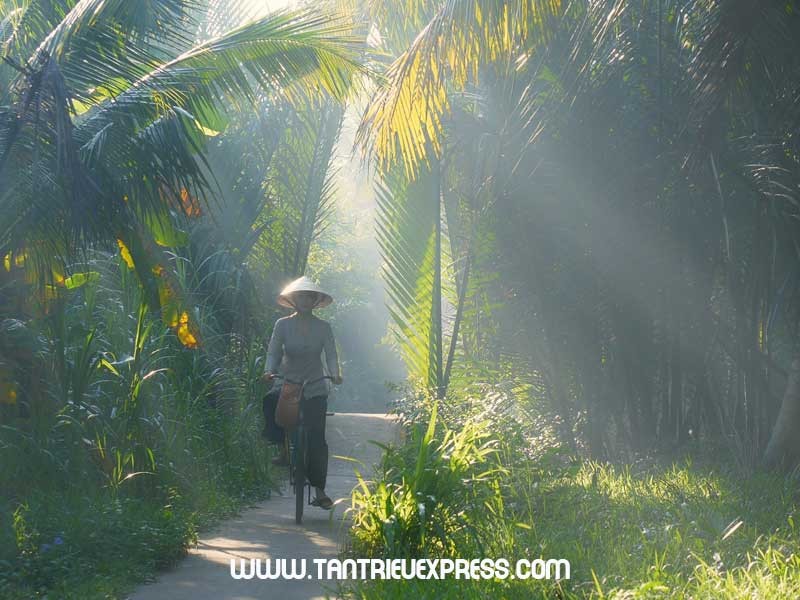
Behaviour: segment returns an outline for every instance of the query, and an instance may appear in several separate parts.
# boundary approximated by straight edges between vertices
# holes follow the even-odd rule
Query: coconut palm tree
[[[468,284],[469,242],[448,236],[448,225],[457,228],[455,211],[445,211],[450,186],[459,177],[446,178],[448,154],[444,149],[446,124],[462,102],[459,94],[479,82],[479,72],[490,65],[506,65],[530,38],[546,39],[545,24],[561,11],[560,0],[528,0],[505,2],[467,0],[369,3],[364,17],[372,23],[385,50],[396,55],[366,109],[356,139],[375,155],[382,181],[379,187],[379,238],[384,257],[386,279],[399,341],[411,370],[441,397],[446,393],[463,312],[464,293],[450,293],[455,310],[448,350],[443,330],[443,293],[450,289],[463,292]],[[477,181],[464,171],[458,171],[471,186],[465,206],[474,206],[475,196],[485,193],[483,181]],[[449,241],[459,274],[446,274],[452,270],[442,254]],[[484,171],[477,163],[474,172]]]
[[[798,170],[798,3],[701,0],[693,2],[610,0],[564,5],[515,2],[404,2],[391,8],[403,16],[393,28],[388,17],[375,16],[388,46],[401,48],[361,122],[361,140],[385,172],[398,163],[409,180],[425,172],[425,164],[444,162],[443,173],[460,173],[442,184],[445,198],[452,189],[469,198],[490,187],[479,206],[480,227],[470,262],[495,275],[490,285],[466,299],[465,342],[520,356],[519,367],[534,372],[562,417],[588,415],[590,446],[601,454],[621,444],[683,443],[689,436],[723,434],[743,455],[759,456],[777,419],[768,456],[799,455],[787,432],[796,428],[797,384],[785,385],[797,315],[795,274],[797,270],[796,181]],[[504,10],[518,17],[503,38],[477,46],[477,31],[502,22]],[[463,191],[464,173],[485,173],[472,193]],[[386,257],[389,272],[410,269],[398,254]],[[475,167],[493,155],[501,158],[489,172]],[[461,201],[458,214],[474,213],[474,204]],[[398,225],[383,235],[406,237]],[[402,206],[404,183],[394,194]],[[526,6],[531,19],[519,19]]]
[[[56,2],[34,0],[22,3],[4,2],[0,7],[0,48],[2,52],[0,99],[0,254],[26,262],[38,281],[58,284],[75,253],[90,246],[118,246],[149,292],[151,303],[158,306],[158,285],[151,271],[162,262],[160,246],[176,245],[183,238],[172,215],[185,214],[187,205],[211,199],[214,183],[204,157],[205,142],[224,128],[230,112],[253,104],[258,95],[269,92],[294,102],[324,92],[339,100],[347,94],[353,74],[358,72],[357,45],[340,19],[317,12],[280,12],[249,22],[199,44],[193,44],[201,4],[187,0],[157,0],[140,4],[122,0],[89,0]]]
[[[433,156],[441,157],[444,122],[451,108],[451,90],[463,91],[469,82],[477,83],[481,69],[489,64],[513,60],[517,51],[530,49],[532,40],[545,41],[548,30],[546,26],[563,8],[560,0],[419,0],[410,2],[371,3],[369,16],[375,23],[388,48],[403,48],[387,70],[385,83],[380,86],[366,109],[357,140],[374,151],[380,164],[385,167],[396,162],[404,165],[408,176],[414,176],[419,165]]]

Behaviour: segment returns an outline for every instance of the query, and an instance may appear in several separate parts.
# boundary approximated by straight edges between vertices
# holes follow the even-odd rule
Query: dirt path
[[[234,580],[230,574],[230,560],[242,558],[306,558],[310,574],[316,575],[316,568],[311,561],[315,558],[337,558],[340,543],[344,540],[348,520],[343,514],[350,504],[350,492],[356,483],[354,468],[366,476],[372,475],[372,467],[380,458],[380,449],[368,440],[374,440],[384,443],[395,439],[397,430],[392,420],[384,414],[338,413],[328,418],[327,435],[330,456],[327,492],[336,504],[331,513],[314,507],[306,507],[303,525],[294,524],[294,497],[284,484],[283,493],[242,512],[241,516],[225,522],[199,539],[197,547],[173,570],[162,574],[156,582],[142,586],[128,599],[133,600],[203,600],[217,599],[246,600],[257,599],[304,600],[333,597],[335,583],[330,581],[277,579],[273,580]],[[356,459],[364,464],[355,463],[339,456]]]

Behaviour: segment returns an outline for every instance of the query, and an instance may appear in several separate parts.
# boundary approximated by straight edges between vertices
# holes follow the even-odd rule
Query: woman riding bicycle
[[[273,380],[278,375],[297,382],[319,380],[306,386],[304,391],[303,412],[304,423],[308,434],[308,480],[315,489],[316,495],[313,505],[329,510],[332,506],[332,501],[325,493],[328,459],[328,448],[325,438],[325,422],[327,407],[328,385],[326,380],[319,379],[324,375],[321,356],[324,351],[328,371],[336,385],[342,383],[333,333],[329,323],[313,315],[313,309],[327,306],[333,302],[333,298],[308,277],[301,277],[288,285],[278,296],[278,304],[296,310],[292,315],[278,319],[275,324],[268,347],[264,380]],[[275,411],[283,382],[281,378],[264,398],[263,407],[266,424],[264,434],[270,441],[281,444],[281,454],[273,460],[273,464],[284,465],[289,463],[284,444],[284,430],[275,421]]]

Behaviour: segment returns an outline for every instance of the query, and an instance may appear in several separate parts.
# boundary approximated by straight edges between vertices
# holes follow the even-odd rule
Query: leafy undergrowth
[[[581,460],[556,448],[532,458],[519,448],[522,437],[490,420],[472,419],[453,428],[436,421],[435,411],[427,426],[412,423],[407,443],[386,453],[378,481],[354,491],[355,510],[351,554],[381,558],[507,558],[513,567],[517,559],[568,559],[571,567],[570,579],[429,579],[349,581],[341,588],[346,597],[367,599],[388,598],[622,598],[775,599],[800,597],[800,512],[800,488],[796,479],[761,473],[744,473],[729,464],[695,458],[664,465],[653,461],[621,466]]]
[[[196,540],[199,532],[236,513],[247,505],[268,496],[271,488],[269,471],[253,468],[251,457],[237,459],[225,464],[208,463],[187,473],[162,474],[161,481],[145,487],[114,490],[74,484],[61,489],[41,489],[32,493],[22,502],[0,502],[0,597],[10,600],[37,598],[77,599],[122,598],[137,584],[152,579],[157,571],[173,565]],[[254,439],[253,445],[261,465],[269,464],[266,449]]]
[[[182,556],[201,530],[271,491],[269,455],[260,435],[261,359],[264,350],[260,341],[249,342],[221,326],[224,310],[205,307],[198,325],[204,343],[202,352],[186,347],[160,313],[151,312],[142,289],[118,258],[99,254],[90,259],[98,281],[71,294],[45,321],[5,320],[29,355],[41,356],[42,386],[19,386],[20,398],[0,412],[0,599],[61,598],[89,599],[126,597],[124,592]]]

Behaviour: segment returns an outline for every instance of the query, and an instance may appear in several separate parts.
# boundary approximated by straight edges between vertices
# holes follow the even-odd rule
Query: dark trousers
[[[328,446],[325,439],[325,431],[327,404],[327,396],[323,395],[310,398],[303,398],[302,403],[303,421],[307,433],[308,447],[308,479],[312,486],[324,488],[326,483],[328,460]],[[276,423],[274,417],[280,392],[276,391],[268,393],[263,399],[263,409],[266,425],[265,430],[267,438],[274,443],[283,443],[285,430]]]

